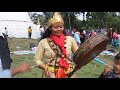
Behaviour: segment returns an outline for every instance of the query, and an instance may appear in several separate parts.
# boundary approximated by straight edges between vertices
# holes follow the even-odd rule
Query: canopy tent
[[[40,37],[39,30],[39,25],[35,25],[31,20],[29,15],[28,12],[0,12],[0,30],[1,32],[5,32],[5,27],[7,28],[8,34],[9,37],[22,38],[28,38],[28,34],[27,30],[30,25],[32,29],[32,37],[30,37],[36,39]]]

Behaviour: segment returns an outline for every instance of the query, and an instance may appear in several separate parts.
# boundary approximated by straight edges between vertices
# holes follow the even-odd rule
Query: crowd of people
[[[75,53],[82,44],[83,43],[84,43],[86,39],[93,36],[98,33],[102,33],[101,32],[92,30],[90,31],[85,30],[77,28],[78,27],[73,27],[72,30],[66,31],[65,32],[64,21],[61,15],[57,12],[55,12],[54,17],[49,20],[48,24],[48,28],[46,30],[44,27],[40,26],[40,41],[37,47],[37,49],[34,58],[35,64],[38,68],[43,70],[42,75],[43,78],[68,78],[69,73],[71,73],[75,67],[75,65],[73,61],[74,58],[73,57]],[[30,70],[30,65],[28,64],[23,64],[17,67],[12,69],[10,66],[12,61],[10,57],[10,53],[8,45],[6,36],[4,34],[0,34],[0,67],[0,78],[10,78],[15,75],[19,73],[27,71],[29,68]],[[114,67],[112,70],[107,68],[106,67],[104,71],[100,76],[100,78],[119,78],[120,76],[120,61],[119,63],[120,57],[120,53],[118,53],[115,57],[115,62]],[[108,36],[109,40],[109,44],[113,45],[113,42],[117,40],[119,44],[119,36],[117,33],[117,31],[113,32],[112,29],[113,28],[110,28],[108,33],[103,33],[106,34]],[[32,30],[30,26],[28,29],[28,38],[31,38],[32,32]],[[71,78],[75,78],[75,74],[74,73],[71,77]],[[3,41],[7,43],[5,45],[3,45]],[[3,47],[7,49],[6,50],[4,49],[3,48]],[[3,35],[5,36],[3,38]],[[120,45],[118,44],[117,44],[118,46]],[[44,57],[44,62],[43,60]]]
[[[117,32],[117,30],[112,31],[114,30],[111,28],[110,28],[107,35],[108,35],[109,40],[109,44],[115,47],[119,47],[120,43],[120,36]]]

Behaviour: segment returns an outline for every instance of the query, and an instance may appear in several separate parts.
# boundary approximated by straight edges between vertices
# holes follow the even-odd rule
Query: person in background
[[[94,36],[94,30],[91,30],[89,37],[90,35],[90,37]]]
[[[113,69],[109,68],[111,67],[106,66],[104,70],[100,76],[98,77],[101,78],[120,78],[120,52],[115,56],[114,60]]]
[[[77,27],[73,27],[70,33],[70,36],[74,38],[78,46],[79,48],[81,43],[80,38],[80,33],[78,32],[78,28]],[[71,59],[73,60],[74,54],[73,52],[71,55]]]
[[[116,47],[117,49],[119,46],[119,40],[117,36],[112,42],[112,46]]]
[[[8,36],[8,31],[6,27],[5,28],[5,34],[7,38]]]
[[[81,43],[80,38],[80,33],[78,32],[78,28],[77,27],[73,27],[72,31],[74,31],[72,33],[73,37],[75,40],[78,46],[80,46]]]
[[[31,26],[29,26],[28,31],[28,38],[31,39],[32,31]]]
[[[108,34],[107,35],[109,39],[109,44],[112,44],[113,34],[112,28],[109,28]]]
[[[82,29],[80,31],[80,39],[81,43],[85,43],[84,42],[86,38],[86,37]]]
[[[39,29],[41,38],[42,38],[44,33],[45,33],[45,28],[42,26],[41,25]]]
[[[113,41],[114,41],[118,38],[118,34],[116,29],[113,33]]]

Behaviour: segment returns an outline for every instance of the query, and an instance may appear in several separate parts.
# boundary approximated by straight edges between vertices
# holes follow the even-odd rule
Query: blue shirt
[[[75,33],[74,34],[74,38],[76,42],[80,44],[81,43],[79,34],[77,32]]]

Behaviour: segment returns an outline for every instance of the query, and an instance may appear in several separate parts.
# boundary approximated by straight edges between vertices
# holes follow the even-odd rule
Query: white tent
[[[4,32],[5,30],[4,28],[6,27],[8,32],[8,36],[10,37],[23,38],[28,38],[28,34],[27,30],[30,25],[32,29],[32,34],[31,38],[34,38],[35,39],[40,37],[39,26],[34,24],[31,20],[29,15],[28,12],[0,12],[0,31]]]

